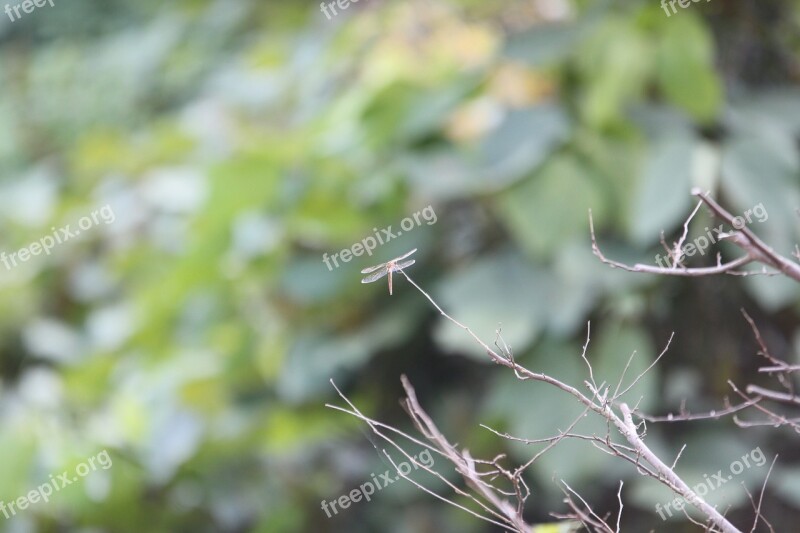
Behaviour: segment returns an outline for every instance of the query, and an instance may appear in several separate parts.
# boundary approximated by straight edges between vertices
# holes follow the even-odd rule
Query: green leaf
[[[553,105],[544,105],[531,108],[511,111],[499,127],[486,138],[481,147],[482,170],[488,181],[502,186],[515,182],[539,166],[559,146],[567,140],[570,130],[569,119],[560,107]]]
[[[752,94],[746,93],[733,100],[731,104],[732,118],[740,122],[743,127],[750,128],[760,123],[765,122],[771,126],[780,128],[793,135],[800,135],[800,91],[794,88],[779,88],[767,87]]]
[[[500,195],[497,200],[497,211],[521,245],[535,256],[551,257],[565,241],[586,236],[588,232],[588,212],[591,208],[596,221],[602,221],[605,215],[606,202],[601,190],[599,180],[572,155],[567,154],[555,157],[530,179]]]
[[[34,466],[36,447],[36,441],[31,429],[25,424],[14,424],[18,427],[6,427],[0,434],[0,441],[6,460],[0,462],[0,501],[12,501],[21,495],[20,488],[29,485],[29,477]]]
[[[466,325],[487,344],[493,347],[497,329],[502,327],[502,336],[508,344],[515,348],[523,349],[535,339],[542,327],[546,310],[548,280],[546,274],[531,267],[520,257],[510,252],[506,252],[485,258],[449,276],[435,291],[435,298],[446,311],[457,320]],[[446,349],[469,355],[481,361],[490,362],[486,353],[466,332],[449,321],[441,319],[436,323],[435,338]]]
[[[364,110],[361,127],[365,130],[366,138],[362,141],[372,147],[380,148],[392,142],[407,142],[434,131],[461,100],[474,83],[467,81],[450,85],[434,90],[427,90],[405,82],[395,82],[378,92]]]
[[[295,341],[289,350],[276,387],[282,397],[288,402],[297,403],[309,400],[330,390],[329,380],[345,374],[361,366],[380,348],[400,342],[406,336],[413,325],[414,317],[406,308],[400,306],[364,325],[361,330],[354,333],[335,336],[331,334],[306,331],[298,333]]]
[[[492,188],[492,184],[484,180],[476,168],[478,164],[474,154],[469,154],[453,148],[448,147],[432,149],[415,153],[411,156],[402,158],[401,163],[404,169],[411,187],[419,195],[439,202],[456,198],[468,197],[484,188]]]
[[[714,68],[713,57],[713,41],[708,29],[693,13],[682,12],[679,17],[672,17],[668,23],[663,25],[664,34],[660,40],[657,58],[657,69],[659,85],[665,96],[671,103],[683,109],[700,122],[710,122],[718,115],[723,99],[723,90]]]
[[[409,179],[417,193],[439,200],[458,198],[501,190],[520,180],[538,167],[570,137],[571,122],[561,107],[550,104],[510,111],[499,126],[484,138],[476,150],[472,151],[464,148],[438,147],[416,153],[401,160]]]
[[[633,240],[640,244],[649,244],[658,241],[661,231],[668,233],[683,222],[691,206],[692,198],[690,194],[691,184],[691,164],[695,145],[694,139],[681,136],[659,140],[651,150],[631,206],[633,212],[630,218],[630,233]]]
[[[608,17],[592,37],[582,44],[578,67],[583,82],[582,87],[583,93],[579,102],[581,114],[590,125],[600,128],[619,121],[622,117],[623,108],[642,95],[651,70],[652,58],[651,44],[630,18]]]
[[[631,211],[630,207],[635,190],[635,185],[639,177],[644,156],[645,143],[637,138],[627,138],[621,139],[610,137],[589,129],[584,129],[579,132],[574,141],[576,152],[583,162],[589,166],[592,172],[601,176],[604,182],[604,192],[609,204],[609,210],[606,222],[595,220],[597,230],[602,230],[604,226],[613,225],[621,230],[628,227]]]
[[[557,335],[564,336],[571,335],[586,326],[585,319],[599,299],[606,295],[612,296],[626,293],[653,281],[643,276],[632,276],[627,272],[609,268],[595,257],[591,250],[591,245],[587,236],[586,240],[567,243],[559,249],[553,268],[554,278],[551,287],[553,296],[547,316],[549,331]]]
[[[562,23],[556,23],[545,25],[538,25],[533,28],[511,36],[506,45],[505,54],[513,59],[524,62],[533,66],[540,66],[563,60],[567,57],[575,45],[584,34],[586,24]]]
[[[795,210],[800,203],[800,196],[794,184],[800,172],[800,163],[789,156],[784,143],[776,140],[780,135],[775,129],[772,140],[761,136],[738,135],[725,144],[723,151],[721,189],[732,205],[728,210],[735,216],[743,216],[746,222],[750,210],[748,227],[777,252],[785,256],[791,256],[798,238]],[[800,295],[800,286],[782,276],[770,277],[749,276],[744,282],[750,293],[767,309],[775,310],[794,302]]]

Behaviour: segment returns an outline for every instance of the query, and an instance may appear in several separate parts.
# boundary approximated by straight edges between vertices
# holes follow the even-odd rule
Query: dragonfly
[[[418,250],[416,248],[403,255],[381,264],[360,270],[362,274],[370,274],[361,280],[361,283],[371,283],[378,280],[387,275],[388,275],[389,294],[392,295],[392,273],[402,270],[416,263],[414,259],[404,260]]]

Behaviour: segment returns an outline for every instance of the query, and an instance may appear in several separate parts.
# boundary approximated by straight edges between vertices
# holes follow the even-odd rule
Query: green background
[[[399,377],[406,373],[444,434],[479,458],[508,453],[510,464],[524,462],[541,448],[505,442],[478,424],[532,439],[552,436],[581,412],[574,402],[548,385],[518,381],[511,372],[492,364],[464,332],[446,321],[399,275],[390,298],[384,281],[362,286],[360,270],[418,247],[410,275],[453,315],[491,344],[499,327],[520,362],[581,387],[587,373],[579,355],[591,320],[590,357],[598,380],[615,382],[632,351],[638,352],[630,374],[647,366],[676,332],[669,354],[627,397],[651,413],[719,409],[733,382],[771,384],[755,371],[763,360],[740,308],[752,315],[775,355],[797,364],[799,285],[780,277],[678,279],[620,272],[600,263],[591,253],[587,214],[590,207],[603,249],[613,259],[654,264],[661,230],[671,243],[695,204],[690,188],[706,188],[735,215],[762,203],[769,216],[750,227],[784,256],[792,253],[798,237],[800,98],[800,8],[796,2],[715,0],[693,4],[668,17],[656,1],[360,1],[328,20],[314,1],[116,1],[56,0],[13,22],[0,12],[0,251],[11,253],[108,204],[116,218],[12,269],[0,268],[0,501],[10,501],[107,448],[114,467],[98,471],[9,520],[0,519],[0,531],[21,532],[241,532],[352,531],[465,533],[497,530],[401,481],[329,519],[319,507],[391,468],[365,425],[323,405],[341,402],[328,380],[332,379],[366,414],[408,430]],[[800,467],[796,433],[770,428],[740,430],[728,419],[688,424],[648,425],[647,441],[668,464],[687,445],[677,471],[690,483],[717,472],[759,445],[770,461],[779,452],[763,509],[777,531],[791,531],[800,516]],[[556,481],[563,478],[601,513],[616,512],[618,480],[625,480],[623,531],[698,531],[688,522],[661,522],[652,508],[673,498],[669,491],[583,441],[556,446],[529,470],[528,521],[541,524],[565,509]],[[430,205],[437,217],[331,271],[321,260]],[[748,530],[753,516],[742,484],[757,494],[767,473],[752,467],[708,497]],[[716,251],[732,259],[737,251],[723,246],[688,261],[693,266],[714,265]],[[718,224],[701,208],[689,239]],[[589,418],[579,428],[604,435],[605,422]],[[453,497],[440,482],[420,477],[434,491]],[[453,480],[452,467],[440,460],[435,467]]]

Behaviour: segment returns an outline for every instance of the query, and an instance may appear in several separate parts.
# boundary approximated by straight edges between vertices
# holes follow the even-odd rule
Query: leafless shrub
[[[673,471],[680,455],[669,466],[645,444],[646,422],[642,417],[634,423],[634,410],[619,399],[642,379],[665,355],[672,340],[672,336],[654,362],[626,385],[625,378],[633,357],[628,362],[615,386],[604,382],[598,385],[595,381],[593,368],[586,356],[590,338],[589,331],[581,356],[587,366],[589,380],[583,382],[588,394],[547,374],[535,372],[519,364],[509,349],[498,335],[497,350],[490,347],[468,327],[450,316],[402,270],[398,270],[446,319],[466,331],[486,352],[491,361],[512,370],[518,379],[539,381],[559,389],[584,407],[582,414],[557,434],[547,439],[531,440],[502,433],[484,426],[502,438],[532,444],[543,444],[544,448],[524,464],[513,469],[503,466],[503,455],[487,460],[479,460],[472,457],[468,450],[460,449],[448,441],[419,403],[412,385],[404,376],[402,381],[406,394],[403,404],[422,438],[415,437],[365,416],[337,387],[339,394],[350,408],[327,405],[363,420],[372,431],[411,461],[413,457],[395,440],[398,436],[434,451],[451,463],[466,485],[464,490],[431,469],[425,469],[445,482],[454,493],[471,501],[475,509],[470,509],[413,481],[421,489],[482,519],[511,531],[526,533],[532,528],[523,518],[524,505],[530,493],[522,474],[541,456],[564,439],[578,439],[591,442],[598,450],[628,462],[642,475],[650,477],[666,486],[696,507],[706,519],[706,530],[730,533],[739,531],[722,513],[696,493]],[[619,489],[620,508],[614,523],[610,516],[599,516],[586,501],[563,480],[559,480],[570,512],[552,515],[559,518],[579,523],[592,532],[618,532],[622,508],[621,499],[622,483]],[[575,433],[574,429],[578,421],[591,412],[607,420],[607,433],[603,435]],[[624,444],[612,441],[612,431],[624,437]]]
[[[688,519],[709,531],[731,533],[740,531],[717,509],[692,490],[674,471],[685,446],[669,466],[649,448],[645,441],[647,423],[709,420],[731,415],[739,426],[788,426],[800,432],[800,418],[777,411],[776,405],[796,409],[800,404],[793,382],[793,373],[800,371],[800,366],[788,364],[770,353],[754,321],[742,310],[760,347],[759,354],[768,362],[758,370],[775,378],[782,390],[775,390],[751,384],[743,391],[730,381],[733,392],[743,400],[734,406],[726,397],[722,409],[704,413],[690,413],[683,404],[679,412],[661,416],[648,415],[622,401],[621,397],[640,381],[665,355],[672,341],[672,335],[652,365],[626,384],[625,379],[635,353],[629,359],[616,384],[596,383],[592,366],[586,355],[590,339],[589,327],[581,356],[587,367],[588,378],[583,383],[586,393],[549,375],[532,371],[518,363],[498,332],[494,349],[476,335],[470,328],[451,317],[402,268],[397,270],[424,296],[442,316],[463,330],[482,347],[492,362],[512,370],[518,379],[542,382],[557,388],[584,407],[581,415],[550,438],[532,440],[500,432],[487,426],[481,426],[503,439],[542,446],[541,450],[523,464],[513,468],[504,465],[507,459],[503,454],[488,460],[474,459],[469,451],[450,443],[420,404],[413,387],[405,375],[401,378],[406,397],[403,404],[420,437],[410,435],[366,416],[336,387],[338,393],[349,407],[327,406],[363,420],[373,432],[410,461],[443,481],[454,493],[470,502],[469,507],[427,488],[403,474],[386,451],[382,450],[399,474],[426,492],[479,518],[508,530],[526,533],[533,529],[524,519],[524,506],[531,493],[524,479],[524,472],[545,453],[566,439],[586,440],[600,451],[633,464],[639,474],[649,477],[666,486],[697,509],[705,519],[702,524],[683,511]],[[743,255],[724,264],[719,253],[715,267],[690,268],[683,265],[680,251],[687,237],[691,220],[704,204],[727,224],[734,226],[734,217],[707,194],[695,189],[691,193],[701,199],[684,224],[681,236],[671,247],[666,244],[662,232],[661,242],[672,262],[668,268],[639,264],[631,266],[607,258],[598,247],[590,211],[590,228],[593,253],[603,262],[614,268],[660,275],[699,277],[723,273],[731,275],[783,275],[800,282],[800,265],[776,252],[745,227],[719,235],[740,248]],[[598,514],[563,478],[559,483],[568,512],[550,514],[568,526],[583,527],[590,531],[612,533],[619,531],[623,508],[621,480],[617,494],[619,509],[615,516]],[[464,482],[464,486],[451,482],[438,472],[418,463],[403,447],[399,439],[425,447],[446,459]],[[578,422],[591,413],[608,421],[606,435],[584,434],[574,431]],[[773,529],[760,510],[769,473],[757,500],[746,492],[756,514],[751,533],[761,520],[771,530]],[[746,409],[758,410],[764,417],[754,420],[742,420],[739,414]],[[744,271],[739,269],[753,263],[761,264],[761,269]],[[623,443],[611,440],[618,435],[623,436]]]
[[[772,355],[766,345],[754,320],[742,308],[742,314],[749,325],[760,348],[757,354],[766,359],[768,365],[759,368],[759,372],[768,374],[778,382],[782,390],[775,390],[749,383],[743,392],[734,382],[728,381],[732,391],[744,401],[740,405],[732,406],[726,397],[724,409],[707,413],[692,414],[682,406],[680,412],[658,417],[635,413],[641,418],[651,422],[677,422],[716,418],[734,414],[734,422],[741,427],[774,426],[787,426],[800,433],[800,396],[796,394],[793,374],[800,371],[800,365],[791,365]],[[608,259],[598,247],[590,212],[590,224],[593,253],[603,262],[611,266],[633,272],[642,272],[662,275],[699,277],[724,273],[731,275],[783,275],[800,283],[800,265],[794,261],[777,253],[746,227],[722,235],[722,239],[728,239],[742,250],[743,256],[724,264],[717,254],[717,266],[706,268],[687,268],[680,262],[679,252],[688,233],[688,225],[702,204],[706,204],[713,214],[729,225],[734,226],[734,216],[722,207],[707,193],[694,189],[691,193],[701,199],[684,224],[684,231],[671,248],[667,246],[662,236],[662,244],[673,262],[672,267],[667,268],[638,264],[631,266]],[[753,408],[763,415],[761,419],[743,420],[738,413],[746,408]],[[761,269],[744,271],[738,269],[752,263],[761,263]],[[795,257],[800,259],[800,250],[795,249]]]

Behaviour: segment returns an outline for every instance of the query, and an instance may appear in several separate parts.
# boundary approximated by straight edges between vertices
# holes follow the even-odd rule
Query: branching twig
[[[555,387],[566,393],[583,405],[585,413],[591,411],[601,416],[627,440],[628,447],[611,442],[610,434],[603,439],[591,436],[594,445],[613,455],[624,458],[636,466],[639,472],[657,479],[697,508],[714,526],[724,533],[736,533],[740,532],[723,515],[696,493],[646,445],[632,417],[631,411],[626,403],[615,404],[616,399],[630,390],[665,354],[672,338],[657,359],[626,388],[612,399],[608,398],[608,390],[603,391],[595,384],[591,365],[585,355],[589,340],[588,335],[582,356],[589,368],[591,397],[586,396],[574,387],[544,373],[533,372],[515,361],[509,349],[501,350],[502,355],[490,347],[469,328],[449,315],[403,270],[398,271],[447,319],[468,333],[486,352],[493,362],[513,370],[519,379],[540,381]],[[529,527],[522,518],[521,502],[528,496],[523,490],[522,473],[533,461],[562,439],[568,437],[577,420],[530,461],[512,471],[508,471],[495,462],[490,462],[494,468],[491,473],[501,475],[511,483],[518,505],[514,505],[503,496],[512,493],[503,492],[484,479],[487,473],[477,471],[476,462],[466,450],[460,452],[448,442],[419,404],[412,385],[403,377],[403,384],[407,397],[404,404],[419,432],[444,456],[450,461],[475,494],[471,498],[493,517],[481,517],[494,523],[500,521],[517,531],[527,532]],[[571,505],[576,517],[600,531],[615,531],[589,508],[585,511],[576,505]],[[358,418],[366,419],[346,400]],[[380,427],[368,422],[373,431],[380,431]],[[622,414],[614,411],[616,406]]]
[[[390,431],[434,451],[454,465],[470,491],[462,489],[431,469],[425,469],[445,482],[455,493],[472,501],[480,513],[451,501],[410,480],[425,491],[482,519],[509,530],[527,533],[531,528],[523,518],[523,505],[531,493],[523,478],[525,471],[545,453],[567,438],[587,441],[600,451],[630,462],[640,474],[656,479],[699,510],[705,518],[706,530],[727,533],[740,533],[723,514],[696,493],[673,470],[684,451],[683,446],[669,467],[645,444],[646,422],[668,422],[713,419],[732,414],[740,427],[765,424],[788,425],[800,431],[800,419],[788,418],[762,405],[764,401],[800,406],[800,397],[796,396],[787,375],[800,369],[776,358],[770,354],[753,320],[743,311],[761,349],[759,353],[769,361],[772,366],[760,368],[760,372],[776,374],[788,392],[783,393],[750,384],[744,393],[729,381],[735,393],[743,398],[743,403],[733,406],[726,398],[724,409],[692,415],[682,406],[679,414],[657,417],[645,415],[620,400],[664,357],[672,342],[672,335],[657,358],[626,387],[622,384],[636,352],[631,355],[612,394],[605,382],[598,385],[587,353],[591,331],[588,325],[586,340],[580,355],[587,366],[589,379],[584,382],[591,394],[586,395],[573,386],[546,374],[530,370],[517,362],[510,347],[502,340],[498,329],[494,350],[467,326],[448,315],[404,270],[397,270],[421,293],[442,316],[463,330],[484,349],[492,362],[512,370],[518,379],[542,382],[561,390],[583,406],[583,412],[568,427],[551,438],[530,439],[499,432],[484,425],[483,427],[508,440],[545,446],[528,461],[513,469],[501,465],[502,455],[490,460],[474,459],[468,450],[460,450],[450,444],[421,406],[409,381],[403,375],[402,382],[406,395],[403,404],[424,441],[366,417],[339,391],[351,409],[329,406],[357,417],[366,422],[374,432],[405,455],[411,457],[385,431]],[[669,268],[638,264],[632,266],[606,258],[598,246],[591,211],[589,217],[593,253],[605,264],[629,271],[664,275],[697,277],[723,273],[735,275],[768,274],[766,266],[800,282],[800,265],[778,254],[746,227],[739,228],[734,217],[709,196],[696,188],[691,193],[699,198],[699,202],[683,225],[683,231],[672,247],[666,245],[662,234],[661,241],[672,262]],[[689,234],[689,225],[703,204],[737,230],[724,234],[718,230],[718,240],[726,239],[740,248],[745,254],[724,264],[718,252],[716,267],[687,268],[682,262],[682,248]],[[553,516],[578,520],[588,529],[608,533],[619,533],[623,506],[621,481],[617,495],[620,505],[614,529],[608,523],[608,516],[600,517],[584,499],[565,482],[560,480],[571,514]],[[603,417],[607,423],[606,436],[586,435],[574,431],[575,425],[590,412]],[[744,422],[734,414],[750,406],[765,414],[768,422]],[[756,514],[753,532],[760,519],[772,529],[760,511],[766,484],[766,479],[757,504],[751,497]],[[762,263],[762,271],[740,271],[736,269],[754,262]],[[612,442],[612,428],[625,438],[626,444]],[[502,478],[511,487],[501,487],[493,484]],[[385,451],[387,457],[397,470],[397,465]],[[698,522],[687,514],[689,521]],[[639,423],[634,423],[634,413]]]

